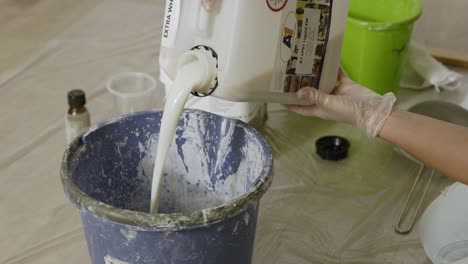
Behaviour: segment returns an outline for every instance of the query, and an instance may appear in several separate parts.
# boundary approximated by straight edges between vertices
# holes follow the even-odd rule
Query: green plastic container
[[[380,94],[384,94],[388,92],[397,93],[404,63],[407,56],[408,47],[411,37],[414,23],[422,15],[422,4],[421,0],[350,0],[350,8],[346,28],[341,59],[341,64],[351,79],[364,86]]]

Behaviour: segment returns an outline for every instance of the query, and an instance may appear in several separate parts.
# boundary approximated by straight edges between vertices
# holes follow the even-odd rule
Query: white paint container
[[[172,82],[177,72],[177,63],[182,54],[197,46],[207,47],[212,50],[217,62],[217,85],[211,89],[199,92],[204,95],[212,95],[218,98],[192,98],[188,106],[215,112],[227,116],[236,116],[248,121],[264,104],[236,104],[229,102],[272,102],[292,104],[307,104],[296,99],[295,92],[302,87],[311,86],[328,93],[335,88],[338,73],[342,42],[349,3],[349,0],[316,0],[310,1],[288,0],[246,0],[226,1],[218,0],[213,12],[207,12],[198,1],[167,0],[166,5],[160,55],[160,77],[167,89],[171,89]]]
[[[428,256],[434,264],[468,263],[468,208],[466,204],[468,200],[468,186],[460,183],[455,183],[430,204],[422,216],[420,224],[420,232],[421,242]]]

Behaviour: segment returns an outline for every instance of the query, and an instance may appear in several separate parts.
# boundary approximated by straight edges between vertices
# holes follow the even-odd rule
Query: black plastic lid
[[[315,142],[316,148],[316,152],[321,158],[325,160],[336,161],[344,159],[347,157],[348,152],[350,145],[349,141],[344,138],[337,136],[326,136],[321,138],[320,138]]]
[[[75,89],[77,90],[73,90],[68,93],[68,103],[70,107],[74,108],[78,108],[83,107],[86,103],[85,93],[81,90]]]

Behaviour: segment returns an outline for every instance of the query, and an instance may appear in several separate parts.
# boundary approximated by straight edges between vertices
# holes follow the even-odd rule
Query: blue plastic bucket
[[[156,263],[161,264],[201,263],[205,264],[216,263],[251,263],[259,201],[272,182],[272,155],[270,147],[258,132],[243,122],[196,110],[186,110],[181,119],[166,163],[161,194],[159,215],[149,214],[150,184],[153,164],[162,113],[158,111],[135,113],[101,124],[70,144],[64,155],[61,171],[61,178],[66,195],[80,210],[90,256],[94,264]]]

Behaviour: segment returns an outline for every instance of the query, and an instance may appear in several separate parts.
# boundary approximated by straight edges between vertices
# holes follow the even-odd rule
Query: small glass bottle
[[[67,94],[69,108],[66,115],[65,120],[67,140],[68,144],[76,137],[87,130],[90,126],[90,116],[88,111],[85,106],[86,102],[85,93],[81,90],[72,90]]]

